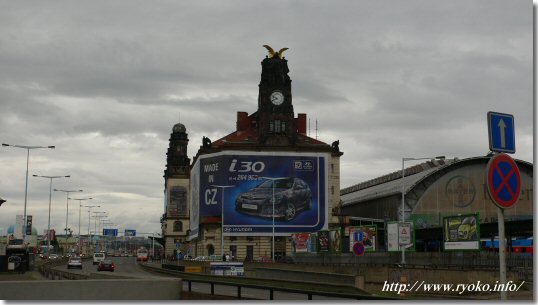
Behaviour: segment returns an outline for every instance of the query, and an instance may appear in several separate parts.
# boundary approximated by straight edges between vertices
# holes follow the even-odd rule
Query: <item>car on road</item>
[[[59,258],[58,254],[53,254],[55,253],[51,254],[48,256],[48,259],[58,259]]]
[[[97,252],[93,254],[93,263],[94,265],[98,264],[102,261],[105,260],[106,256],[104,252]]]
[[[27,246],[22,239],[10,239],[12,240],[8,240],[8,243],[6,248],[12,250],[26,250],[27,248]]]
[[[115,265],[113,261],[109,259],[105,259],[100,262],[97,268],[97,271],[109,271],[114,272],[116,266]]]
[[[235,204],[235,208],[238,213],[266,218],[270,218],[274,217],[282,220],[289,221],[293,220],[300,212],[311,209],[312,203],[312,193],[309,186],[304,180],[294,177],[290,177],[276,180],[267,180],[255,187],[247,191],[240,194],[237,198]],[[273,204],[273,197],[274,199],[274,207]]]
[[[79,257],[75,256],[71,256],[68,261],[67,264],[67,268],[69,269],[73,268],[77,268],[82,269],[82,259]]]

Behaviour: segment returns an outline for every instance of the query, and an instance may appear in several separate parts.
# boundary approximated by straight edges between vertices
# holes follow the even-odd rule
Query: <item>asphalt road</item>
[[[115,272],[105,271],[97,271],[97,265],[93,265],[92,260],[83,260],[83,269],[67,269],[67,264],[55,267],[56,270],[67,271],[74,273],[80,273],[92,276],[109,275],[139,278],[164,277],[172,277],[168,275],[152,273],[146,271],[141,268],[135,257],[109,257],[116,265]],[[241,288],[241,294],[243,298],[269,300],[270,296],[269,290],[249,288]],[[274,300],[308,300],[308,296],[304,294],[300,294],[275,291],[273,295]],[[237,288],[232,286],[220,285],[214,285],[214,294],[220,295],[236,297],[237,293]],[[201,283],[192,283],[191,288],[193,292],[204,294],[211,294],[211,284]],[[313,300],[350,300],[348,299],[335,298],[320,296],[313,296]],[[183,281],[183,290],[188,292],[188,283]]]
[[[111,259],[115,263],[116,267],[114,272],[108,271],[97,271],[97,265],[93,265],[93,261],[91,259],[87,259],[83,260],[83,269],[74,269],[76,268],[68,269],[66,264],[55,267],[54,269],[76,273],[89,275],[94,274],[109,274],[117,276],[136,277],[141,277],[145,278],[152,277],[161,277],[158,275],[153,274],[145,271],[140,267],[136,260],[136,257],[110,257],[106,259]]]

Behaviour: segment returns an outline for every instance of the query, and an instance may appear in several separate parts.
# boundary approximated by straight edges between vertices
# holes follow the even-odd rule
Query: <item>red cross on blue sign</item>
[[[501,208],[510,208],[518,201],[521,189],[521,181],[519,169],[516,163],[509,155],[501,153],[492,157],[487,166],[487,183],[490,196],[494,203]]]
[[[353,253],[357,256],[362,256],[364,254],[365,250],[364,244],[361,242],[356,242],[353,246]]]

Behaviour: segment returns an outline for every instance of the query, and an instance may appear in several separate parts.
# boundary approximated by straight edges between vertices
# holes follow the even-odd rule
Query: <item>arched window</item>
[[[173,231],[176,232],[182,232],[183,230],[183,226],[181,221],[175,221],[173,227]]]

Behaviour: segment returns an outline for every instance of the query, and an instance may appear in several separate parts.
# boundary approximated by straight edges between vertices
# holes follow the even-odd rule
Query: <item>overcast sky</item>
[[[174,124],[181,120],[189,135],[189,157],[193,157],[201,144],[202,136],[215,140],[235,130],[237,111],[256,112],[262,59],[268,54],[262,45],[291,48],[284,53],[289,65],[295,113],[306,113],[310,121],[310,135],[317,138],[327,143],[340,139],[342,188],[401,169],[401,157],[445,156],[463,158],[488,154],[487,111],[514,114],[516,129],[516,158],[533,162],[533,11],[531,1],[262,1],[248,0],[226,1],[70,1],[4,1],[0,10],[0,142],[19,145],[56,146],[55,150],[39,149],[30,152],[27,214],[34,216],[34,226],[42,233],[47,226],[49,180],[31,175],[71,175],[71,179],[55,179],[53,189],[84,189],[75,198],[94,198],[89,204],[102,206],[91,211],[105,211],[120,230],[135,229],[139,232],[160,232],[159,218],[163,213],[164,170],[169,137]],[[2,236],[24,208],[26,149],[0,147],[0,196],[8,201],[0,207],[0,225]],[[64,193],[52,192],[51,227],[61,232],[66,224],[66,199]],[[78,202],[70,200],[69,227],[78,233]],[[88,211],[82,210],[82,233],[87,234]]]

